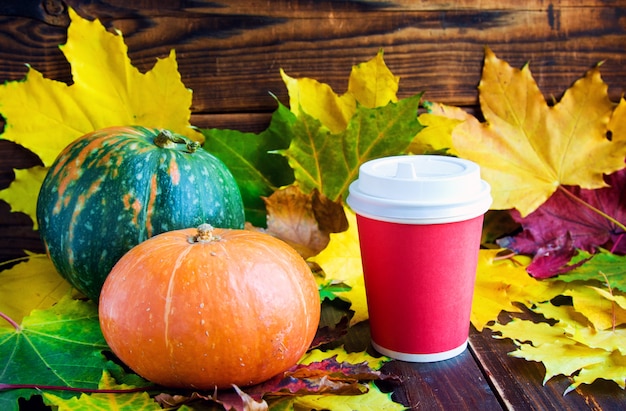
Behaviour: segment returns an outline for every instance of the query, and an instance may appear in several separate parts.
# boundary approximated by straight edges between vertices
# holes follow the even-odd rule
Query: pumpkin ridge
[[[143,187],[141,198],[147,199],[141,207],[142,214],[137,214],[142,216],[141,221],[137,217],[136,224],[138,232],[138,241],[143,241],[154,236],[156,230],[153,224],[152,216],[156,211],[157,197],[159,193],[159,188],[164,184],[168,184],[160,179],[160,174],[161,164],[151,152],[145,155],[145,162],[149,164],[144,168],[149,171],[150,175],[149,181]],[[162,157],[168,157],[167,153],[160,153]]]
[[[259,242],[258,238],[239,232],[235,233],[233,232],[226,238],[227,242],[232,235],[232,240],[239,242],[244,250],[255,250],[259,258],[254,261],[270,261],[275,279],[279,276],[282,282],[287,281],[291,284],[291,288],[297,292],[298,302],[298,306],[293,306],[291,310],[302,310],[306,320],[306,328],[311,330],[312,313],[308,311],[307,299],[301,284],[306,280],[303,276],[295,275],[293,267],[302,262],[293,259],[285,260],[287,259],[274,258],[281,247],[290,247],[281,240],[272,237],[273,243],[278,243],[278,245],[267,242]],[[299,336],[304,349],[308,348],[307,335]],[[247,260],[249,255],[245,254],[236,256],[241,260]],[[269,356],[276,357],[277,352],[268,353]],[[259,331],[263,332],[264,327],[261,321]],[[279,309],[273,301],[270,305]],[[280,340],[279,336],[275,336],[280,346]],[[282,357],[286,354],[279,350]],[[319,318],[317,318],[315,328],[319,322]],[[259,267],[254,267],[254,271],[259,270]],[[305,262],[308,274],[310,272]],[[272,301],[265,296],[267,301]],[[298,270],[298,275],[302,272]],[[281,254],[285,253],[281,250]],[[261,264],[257,262],[256,265]]]
[[[175,283],[177,272],[183,264],[183,262],[191,250],[189,246],[181,252],[177,258],[171,271],[168,275],[169,279],[165,297],[164,324],[164,340],[166,344],[166,348],[170,348],[170,356],[172,348],[169,345],[170,340],[169,335],[169,321],[172,308],[172,304],[174,301]]]

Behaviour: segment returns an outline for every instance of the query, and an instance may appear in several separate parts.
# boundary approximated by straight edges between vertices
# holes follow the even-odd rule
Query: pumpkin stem
[[[199,225],[197,229],[197,234],[194,236],[189,238],[190,243],[219,241],[221,238],[213,234],[214,227],[207,223]]]
[[[168,130],[160,130],[158,135],[154,138],[154,142],[158,147],[163,148],[173,149],[177,148],[179,144],[185,144],[185,151],[189,153],[194,153],[201,146],[198,142],[189,140],[179,135],[175,135]]]

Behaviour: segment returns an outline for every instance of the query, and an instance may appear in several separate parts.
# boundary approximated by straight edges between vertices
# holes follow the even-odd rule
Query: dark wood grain
[[[382,370],[395,375],[401,375],[405,381],[395,388],[393,398],[414,410],[499,410],[503,409],[488,383],[475,362],[470,351],[466,350],[463,354],[445,361],[433,363],[412,363],[397,361],[393,361],[383,366]]]
[[[151,68],[156,58],[166,56],[171,48],[176,50],[183,82],[194,91],[193,112],[214,113],[272,111],[276,105],[269,91],[286,101],[286,90],[279,74],[280,67],[291,75],[312,77],[328,83],[338,92],[346,91],[348,73],[353,65],[371,58],[382,48],[388,65],[401,79],[401,97],[426,91],[426,98],[463,106],[476,104],[476,86],[480,77],[484,46],[489,46],[502,58],[517,67],[529,61],[538,83],[547,96],[558,96],[591,66],[603,60],[602,74],[612,87],[611,94],[615,99],[624,92],[622,79],[626,72],[624,49],[626,42],[625,1],[552,4],[541,1],[521,2],[480,2],[478,7],[464,1],[453,8],[437,2],[386,1],[254,2],[195,2],[183,9],[178,2],[85,2],[70,0],[69,4],[86,18],[99,18],[107,27],[120,29],[124,34],[133,61],[142,71]],[[24,64],[29,63],[52,78],[70,82],[69,69],[56,45],[65,42],[65,27],[33,22],[32,18],[11,16],[0,20],[0,62],[0,80],[21,78],[25,72]]]
[[[482,370],[477,364],[469,348],[459,356],[446,361],[431,363],[413,363],[398,361],[392,361],[384,365],[381,369],[383,373],[401,377],[397,380],[377,382],[383,391],[393,392],[392,398],[412,410],[490,410],[502,410],[499,399],[492,389],[489,382]],[[349,328],[347,334],[325,349],[342,346],[349,352],[357,352],[366,351],[377,357],[381,356],[371,347],[369,323],[365,321],[354,325]],[[337,308],[331,308],[338,303],[325,303],[322,311],[323,321],[330,315],[337,315]],[[339,320],[335,317],[331,322]]]
[[[515,345],[509,340],[499,340],[492,338],[492,334],[488,329],[480,333],[473,330],[470,340],[470,347],[478,362],[482,365],[484,372],[494,390],[508,409],[513,410],[559,411],[574,410],[594,410],[611,411],[624,410],[626,406],[626,393],[613,382],[599,380],[590,385],[581,385],[575,390],[564,396],[565,391],[571,383],[570,379],[563,376],[554,377],[542,385],[545,374],[545,369],[542,364],[506,355],[515,350]]]

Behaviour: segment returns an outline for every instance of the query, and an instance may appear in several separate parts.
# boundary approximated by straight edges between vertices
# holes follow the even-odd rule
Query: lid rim
[[[474,196],[459,199],[455,201],[436,200],[432,201],[391,199],[370,195],[362,191],[358,185],[358,180],[355,180],[349,187],[349,193],[348,197],[354,197],[366,202],[386,206],[406,208],[432,207],[435,206],[441,207],[463,205],[468,205],[479,202],[491,197],[491,190],[489,185],[483,180],[481,180],[481,190],[476,192]]]
[[[397,212],[392,215],[388,212],[390,208],[376,207],[355,208],[354,203],[349,197],[347,203],[355,213],[368,218],[376,220],[401,223],[406,224],[434,224],[458,222],[468,220],[485,214],[489,209],[491,202],[490,197],[481,202],[474,203],[473,207],[463,207],[463,210],[459,210],[460,206],[452,210],[448,209],[443,212],[440,210],[421,209],[416,212],[406,212],[407,210],[400,210],[405,212]]]

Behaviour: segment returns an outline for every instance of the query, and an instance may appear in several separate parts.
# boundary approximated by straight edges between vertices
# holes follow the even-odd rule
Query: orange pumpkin
[[[295,250],[283,242],[266,234],[251,231],[220,229],[205,224],[196,229],[176,230],[157,235],[134,247],[119,260],[105,281],[101,294],[99,307],[100,323],[105,339],[114,353],[136,373],[149,380],[164,386],[201,389],[226,388],[232,385],[245,386],[262,382],[292,367],[309,348],[319,324],[320,300],[316,283],[308,265]]]

